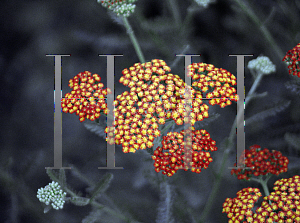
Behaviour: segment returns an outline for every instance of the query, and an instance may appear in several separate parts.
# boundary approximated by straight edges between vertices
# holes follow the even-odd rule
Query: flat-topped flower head
[[[195,89],[198,94],[204,95],[203,98],[210,99],[208,104],[214,105],[218,105],[222,108],[226,107],[232,103],[231,101],[238,101],[238,95],[236,94],[236,90],[233,86],[237,84],[235,76],[226,70],[221,68],[215,68],[213,64],[199,63],[194,63],[188,66],[188,76],[192,78],[192,85],[193,89]]]
[[[213,160],[210,155],[210,152],[217,151],[216,142],[210,138],[210,134],[205,130],[197,130],[193,127],[190,128],[192,138],[192,142],[190,142],[191,148],[187,153],[185,153],[184,130],[180,132],[170,132],[165,136],[163,137],[162,146],[156,148],[152,157],[154,161],[155,172],[163,171],[161,173],[170,177],[176,173],[178,169],[183,169],[186,171],[191,167],[192,172],[200,173],[202,168],[206,169],[212,160]],[[189,144],[187,141],[187,145]]]
[[[225,202],[223,204],[223,208],[222,213],[226,213],[228,218],[229,218],[229,222],[254,222],[253,213],[252,209],[254,205],[262,195],[261,194],[259,189],[257,188],[252,188],[248,187],[250,188],[245,188],[237,192],[237,197],[232,199],[233,198],[226,198]]]
[[[191,98],[189,99],[185,98],[186,84],[178,75],[171,74],[171,70],[163,60],[154,59],[150,62],[142,63],[137,63],[128,69],[124,69],[122,72],[123,76],[119,79],[121,83],[130,88],[130,92],[135,92],[138,96],[138,100],[142,102],[139,107],[143,104],[144,108],[150,108],[144,112],[152,114],[160,119],[159,123],[164,124],[164,119],[173,119],[177,125],[182,125],[187,112],[190,112],[191,124],[192,126],[197,121],[201,121],[205,118],[208,118],[208,105],[204,104],[203,105],[201,92],[196,92],[192,87],[191,92]],[[186,111],[185,102],[186,101],[193,106],[190,111]],[[149,105],[156,104],[155,109]]]
[[[101,3],[102,6],[111,10],[119,16],[121,15],[125,17],[127,17],[131,15],[133,13],[136,6],[135,4],[132,4],[138,0],[97,0],[98,3]]]
[[[271,192],[269,196],[264,197],[264,201],[262,202],[261,207],[256,208],[256,212],[253,216],[257,222],[280,222],[284,223],[288,222],[291,223],[300,222],[300,176],[296,175],[291,178],[277,180],[274,184],[274,192]]]
[[[56,182],[53,181],[43,188],[38,189],[37,194],[37,198],[38,198],[40,202],[47,204],[45,205],[49,205],[51,204],[54,209],[58,210],[63,208],[65,201],[64,199],[66,195],[66,192],[62,192],[64,191],[60,188],[60,185]]]
[[[145,84],[153,80],[153,82],[159,82],[164,79],[166,79],[166,76],[162,79],[156,79],[166,74],[170,74],[171,70],[169,66],[167,66],[166,62],[162,60],[156,59],[154,59],[150,61],[152,62],[141,63],[137,63],[128,69],[127,68],[122,71],[123,77],[120,78],[119,82],[126,86],[131,87],[129,88],[140,86],[141,84]]]
[[[232,169],[231,174],[237,175],[238,179],[243,179],[248,180],[252,177],[257,177],[258,176],[270,174],[279,175],[280,173],[287,172],[288,165],[289,161],[287,157],[283,156],[281,152],[273,150],[270,152],[267,148],[263,149],[258,145],[254,145],[250,147],[250,150],[245,150],[241,157],[244,158],[245,164],[246,167],[250,167],[252,169]]]
[[[123,153],[134,152],[139,149],[144,149],[153,147],[153,142],[155,138],[160,136],[160,131],[158,128],[161,121],[160,119],[147,112],[149,110],[155,110],[157,105],[153,104],[149,105],[148,103],[143,104],[141,101],[138,101],[138,97],[135,92],[131,92],[125,91],[120,96],[119,94],[114,102],[115,108],[114,110],[115,114],[114,127],[111,126],[106,128],[107,137],[106,140],[111,144],[115,143],[119,145],[122,144]],[[140,106],[135,106],[138,104]],[[163,116],[162,118],[164,123]],[[112,136],[115,135],[115,138]]]
[[[268,74],[272,73],[276,71],[276,67],[268,57],[264,56],[260,56],[255,59],[250,61],[249,60],[248,67],[249,69],[257,71],[255,72],[257,73]]]
[[[93,121],[100,117],[100,112],[103,111],[106,115],[109,112],[105,98],[107,94],[111,93],[110,88],[102,89],[105,86],[101,82],[101,77],[97,74],[93,74],[93,76],[90,72],[86,71],[78,74],[72,79],[69,80],[69,87],[73,90],[69,93],[66,93],[64,97],[61,102],[62,111],[66,113],[76,113],[79,117],[80,122],[82,122],[86,119]]]
[[[292,49],[288,51],[283,59],[283,61],[285,61],[287,63],[289,71],[289,74],[300,77],[300,43],[299,43]]]

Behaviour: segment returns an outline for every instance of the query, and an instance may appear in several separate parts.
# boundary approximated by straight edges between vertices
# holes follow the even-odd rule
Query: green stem
[[[261,73],[258,73],[254,82],[248,93],[248,99],[249,99],[249,96],[252,96],[255,91],[257,88],[260,82],[261,81],[264,74],[260,72]],[[246,100],[245,101],[245,107],[249,102],[249,100]]]
[[[234,137],[236,136],[236,132],[237,118],[243,114],[245,110],[241,109],[237,115],[232,126],[229,136],[228,136],[225,150],[222,161],[221,167],[218,174],[212,190],[208,200],[206,204],[200,220],[199,223],[207,222],[206,221],[206,219],[208,215],[209,214],[213,204],[213,202],[219,190],[220,184],[222,177],[221,178],[224,168],[225,170],[225,164],[227,160],[228,156],[229,153],[232,148]],[[256,77],[255,81],[250,90],[246,98],[245,99],[245,106],[251,100],[252,96],[257,88],[259,84],[262,79],[263,74],[259,73]]]
[[[145,59],[143,53],[137,40],[133,30],[130,24],[129,23],[128,19],[126,17],[122,16],[122,17],[124,24],[125,27],[130,38],[135,50],[138,57],[141,63],[145,63]]]
[[[168,0],[169,5],[172,13],[173,17],[174,18],[177,29],[179,29],[181,26],[181,20],[179,8],[176,0]]]
[[[271,48],[274,48],[275,52],[281,61],[285,54],[284,53],[279,47],[276,43],[274,39],[271,34],[266,27],[260,20],[253,11],[250,6],[251,5],[245,5],[245,3],[243,1],[239,0],[234,0],[239,6],[249,17],[259,28],[267,41],[270,45]]]
[[[254,96],[255,91],[259,85],[259,84],[261,81],[264,74],[262,73],[258,73],[256,76],[255,80],[252,86],[245,99],[245,109],[247,105],[251,101],[253,94]],[[237,120],[243,113],[244,115],[244,110],[242,109],[238,110],[240,111],[237,115],[232,126],[229,137],[230,142],[233,142],[234,138],[236,134],[236,128]]]
[[[212,207],[215,199],[219,191],[219,188],[221,183],[222,175],[224,171],[226,162],[227,161],[230,149],[230,145],[228,145],[228,146],[224,153],[221,166],[218,174],[217,175],[214,185],[205,206],[200,219],[199,222],[199,223],[203,223],[207,222],[206,219],[209,214]]]
[[[194,13],[198,11],[199,10],[195,9],[195,4],[194,4],[190,6],[189,6],[187,10],[187,14],[185,18],[181,27],[181,31],[179,35],[179,36],[183,37],[183,35],[189,36],[187,35],[189,35],[188,30],[188,26],[192,21]]]
[[[270,192],[269,194],[269,191],[267,184],[267,181],[264,181],[261,177],[260,180],[260,184],[262,185],[265,195],[265,196],[269,196]]]
[[[161,131],[161,135],[163,135],[163,133],[167,131],[174,123],[174,120],[173,120]],[[162,140],[161,138],[160,143]]]
[[[94,201],[90,203],[92,204],[91,205],[99,209],[101,209],[107,213],[113,216],[115,216],[120,219],[124,220],[126,222],[137,222],[132,220],[131,220],[127,217],[117,212],[110,208],[99,203],[95,201]]]
[[[264,191],[265,196],[269,196],[270,193],[268,188],[267,183],[270,178],[272,175],[273,174],[269,174],[266,178],[265,180],[264,180],[262,175],[259,176],[259,179],[254,178],[250,178],[250,180],[255,181],[261,184],[262,187]],[[271,204],[271,201],[269,201],[269,204]]]

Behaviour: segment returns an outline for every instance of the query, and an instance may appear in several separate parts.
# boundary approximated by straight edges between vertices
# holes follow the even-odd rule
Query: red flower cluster
[[[106,94],[110,93],[110,89],[102,89],[104,85],[100,82],[102,78],[97,74],[90,75],[92,74],[87,71],[78,74],[72,79],[69,80],[69,87],[72,89],[71,93],[66,93],[64,97],[61,102],[61,106],[64,113],[76,113],[79,117],[80,122],[83,122],[86,118],[92,121],[100,117],[101,109],[106,115],[109,111],[105,100]]]
[[[231,219],[227,222],[231,223],[250,222],[255,222],[253,217],[253,213],[252,209],[254,205],[262,195],[261,194],[258,188],[245,188],[237,192],[237,197],[232,199],[233,198],[226,198],[225,202],[223,204],[223,208],[222,213],[226,213],[228,218]]]
[[[254,145],[250,147],[250,150],[245,150],[245,154],[241,154],[243,159],[245,156],[245,163],[246,167],[250,167],[253,169],[235,169],[231,170],[231,174],[237,175],[238,179],[244,179],[249,180],[251,177],[256,176],[269,174],[279,175],[280,173],[287,172],[288,165],[289,161],[287,157],[283,156],[281,152],[273,150],[271,153],[266,147],[263,151],[259,145]]]
[[[162,147],[157,147],[153,154],[152,158],[155,162],[154,163],[155,171],[158,172],[162,170],[162,174],[169,176],[169,177],[176,173],[178,169],[183,169],[187,171],[191,165],[191,172],[201,173],[201,168],[207,168],[209,164],[213,160],[210,155],[210,151],[216,151],[217,149],[215,141],[210,138],[210,134],[205,130],[198,130],[194,131],[194,127],[191,127],[189,133],[192,137],[186,139],[192,139],[192,142],[186,141],[187,148],[189,144],[192,148],[186,151],[189,153],[185,153],[184,131],[183,129],[180,133],[176,132],[170,132],[165,136],[163,138]]]
[[[274,190],[270,195],[264,198],[265,201],[262,202],[261,207],[257,208],[256,212],[253,216],[257,221],[255,222],[266,222],[291,223],[300,222],[300,177],[296,175],[297,176],[287,179],[281,179],[276,181],[274,185],[275,185]],[[272,201],[270,205],[268,201]]]
[[[206,94],[205,98],[209,98],[209,104],[214,105],[216,104],[223,108],[231,104],[231,101],[237,101],[239,96],[235,94],[237,90],[232,86],[236,85],[236,77],[232,74],[226,70],[221,68],[215,68],[213,64],[198,63],[194,63],[188,66],[189,71],[188,76],[191,76],[194,81],[192,84],[193,88],[196,90]]]
[[[288,64],[289,74],[294,74],[292,75],[300,77],[300,43],[299,42],[293,49],[289,50],[285,56],[282,61],[284,61]]]

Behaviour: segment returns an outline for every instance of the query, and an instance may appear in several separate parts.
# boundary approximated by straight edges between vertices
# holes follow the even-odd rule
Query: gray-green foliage
[[[293,93],[298,94],[296,95],[300,95],[300,82],[297,78],[297,80],[292,80],[285,83],[285,87],[288,89]]]
[[[99,181],[95,186],[91,194],[91,198],[90,198],[92,202],[97,196],[98,196],[105,192],[108,188],[113,178],[113,174],[109,173],[104,176]]]
[[[93,122],[89,120],[87,120],[84,122],[84,126],[89,130],[99,136],[104,138],[105,140],[106,136],[105,129],[106,128],[105,124],[101,121],[101,119],[97,122]]]
[[[290,145],[300,150],[300,135],[287,132],[284,136],[285,141]]]
[[[94,223],[98,221],[96,220],[99,220],[103,212],[104,211],[102,211],[98,209],[95,209],[93,210],[85,217],[84,218],[82,221],[82,223]]]
[[[265,110],[261,112],[256,113],[256,114],[245,120],[245,123],[247,123],[247,125],[251,124],[258,121],[261,121],[270,116],[274,116],[278,113],[283,111],[284,110],[290,105],[291,101],[281,101],[283,102],[279,102]]]

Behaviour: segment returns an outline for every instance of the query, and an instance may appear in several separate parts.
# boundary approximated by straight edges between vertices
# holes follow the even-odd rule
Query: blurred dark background
[[[45,167],[53,166],[54,122],[53,114],[54,58],[44,56],[48,54],[72,54],[62,59],[62,89],[63,95],[69,91],[68,80],[84,70],[99,74],[106,86],[106,58],[97,54],[122,54],[124,57],[115,57],[115,96],[129,89],[118,82],[123,68],[128,68],[138,61],[137,57],[125,29],[118,18],[114,16],[94,0],[55,1],[1,1],[0,45],[1,89],[1,149],[0,157],[1,165],[0,222],[12,223],[23,222],[80,222],[91,210],[91,206],[79,207],[67,203],[61,211],[51,210],[48,214],[43,214],[43,207],[36,197],[37,190],[51,182],[45,171]],[[255,143],[265,148],[279,150],[290,159],[289,172],[270,179],[270,190],[275,180],[299,174],[299,151],[284,140],[285,132],[300,133],[300,98],[285,88],[284,83],[295,78],[288,74],[287,66],[281,61],[286,52],[300,42],[300,2],[296,0],[287,1],[251,1],[251,7],[270,32],[282,54],[276,52],[275,47],[268,42],[257,25],[242,11],[234,1],[217,0],[206,8],[199,7],[192,0],[180,1],[138,0],[135,12],[129,19],[147,61],[154,59],[163,59],[170,66],[188,45],[186,54],[201,54],[201,57],[193,57],[193,62],[206,62],[225,69],[236,75],[236,58],[227,55],[232,54],[253,54],[254,56],[245,58],[245,82],[246,96],[254,81],[246,65],[248,61],[260,55],[268,56],[276,66],[276,72],[264,77],[256,92],[261,93],[267,91],[268,95],[248,104],[245,114],[246,119],[280,101],[291,101],[287,107],[274,115],[245,127],[247,148]],[[139,151],[134,154],[124,154],[119,146],[116,147],[116,166],[122,166],[125,170],[98,170],[97,167],[105,166],[106,160],[105,140],[87,130],[77,116],[63,113],[63,166],[75,165],[87,178],[95,182],[107,172],[114,173],[114,178],[107,194],[121,211],[141,222],[155,222],[159,200],[159,189],[152,179],[162,174],[154,172],[153,161],[145,161],[145,153]],[[174,203],[175,222],[193,222],[192,214],[197,222],[204,208],[215,181],[215,175],[219,170],[223,154],[221,143],[229,133],[236,114],[236,104],[223,109],[211,107],[210,112],[220,113],[220,117],[205,127],[220,149],[212,154],[214,160],[207,169],[198,174],[181,170],[170,179],[170,184],[175,192]],[[226,197],[235,197],[237,191],[245,187],[261,187],[256,183],[239,181],[226,169],[223,174],[220,189],[206,222],[228,222],[227,217],[222,213],[222,205]],[[67,174],[68,183],[76,190],[86,194],[86,184],[82,182],[69,170]],[[173,68],[171,72],[184,78],[184,62],[182,58]],[[180,23],[177,27],[170,6],[174,2],[178,4]],[[122,222],[105,214],[100,222]],[[232,166],[235,160],[234,150],[225,166]]]

